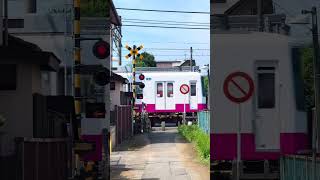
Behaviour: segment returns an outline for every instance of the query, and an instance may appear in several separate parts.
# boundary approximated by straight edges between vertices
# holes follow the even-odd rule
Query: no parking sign
[[[230,100],[233,102],[238,103],[242,103],[250,99],[253,94],[254,90],[254,83],[251,77],[247,74],[243,72],[234,72],[227,76],[227,77],[224,82],[223,88],[225,96]]]

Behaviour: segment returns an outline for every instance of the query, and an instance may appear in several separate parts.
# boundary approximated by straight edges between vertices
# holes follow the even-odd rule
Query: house
[[[36,45],[10,35],[8,41],[8,47],[1,46],[0,49],[1,56],[0,57],[0,114],[5,120],[4,125],[0,127],[0,169],[1,179],[14,179],[16,178],[11,176],[16,174],[16,171],[11,171],[16,168],[13,163],[16,154],[15,138],[19,137],[32,138],[37,134],[37,126],[35,126],[35,119],[37,119],[37,114],[38,110],[36,106],[35,95],[44,93],[43,84],[41,73],[44,72],[58,72],[60,61],[54,53],[42,50]],[[1,162],[5,162],[7,164],[2,164]]]
[[[166,68],[177,67],[186,66],[190,66],[190,60],[186,60],[182,61],[157,61],[156,63],[156,67],[161,68]],[[194,66],[196,65],[195,60],[192,60],[192,65]]]

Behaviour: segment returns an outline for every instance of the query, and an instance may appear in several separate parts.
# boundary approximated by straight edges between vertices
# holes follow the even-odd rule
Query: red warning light
[[[98,43],[97,41],[93,47],[93,53],[96,57],[100,59],[104,59],[108,57],[110,54],[110,46],[107,42],[103,41],[98,41]]]
[[[146,77],[142,74],[140,74],[139,77],[140,80],[144,80],[145,78]]]

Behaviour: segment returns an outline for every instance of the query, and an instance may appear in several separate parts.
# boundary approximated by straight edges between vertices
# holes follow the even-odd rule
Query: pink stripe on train
[[[173,113],[184,112],[184,104],[176,104],[176,105],[175,109],[169,110],[156,110],[156,108],[155,104],[146,104],[146,111],[150,113]],[[190,104],[185,104],[186,112],[196,112],[201,111],[207,109],[207,105],[205,104],[198,104],[198,105],[197,109],[190,109]],[[142,104],[136,104],[136,107],[138,107],[138,110],[135,111],[140,112],[141,112],[142,108]]]
[[[257,152],[255,146],[255,141],[254,134],[250,133],[243,133],[241,136],[241,140],[242,144],[241,149],[242,160],[259,160],[263,159],[268,160],[275,160],[279,159],[281,155],[288,154],[294,154],[302,150],[306,150],[308,147],[308,139],[307,134],[303,133],[280,133],[280,151],[276,152],[261,151]],[[233,134],[211,134],[210,137],[211,145],[210,143],[211,159],[214,160],[233,160],[236,158],[237,146],[237,135],[232,133]]]

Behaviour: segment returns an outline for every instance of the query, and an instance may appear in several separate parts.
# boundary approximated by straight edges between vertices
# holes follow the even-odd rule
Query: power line
[[[161,25],[168,25],[183,26],[195,26],[200,27],[198,26],[203,27],[210,27],[210,25],[208,24],[193,24],[187,23],[189,24],[185,23],[184,24],[180,23],[172,23],[156,22],[146,22],[140,21],[142,22],[137,21],[125,20],[122,22],[135,23],[141,23],[149,25],[148,24],[154,25],[152,24]]]
[[[163,41],[164,42],[157,41],[153,41],[149,42],[141,40],[130,40],[132,41],[122,40],[125,42],[133,42],[133,43],[137,42],[141,42],[153,44],[165,44],[163,43],[172,44],[208,44],[210,43],[196,42],[181,42],[173,41],[169,42],[171,41],[167,42]]]
[[[161,28],[176,29],[185,29],[200,30],[208,30],[211,28],[204,28],[188,27],[184,27],[170,26],[172,27],[168,26],[153,26],[149,25],[151,26],[145,25],[130,25],[126,24],[128,25],[121,25],[124,26],[137,27],[141,27],[156,28]]]
[[[146,50],[165,50],[172,51],[170,50],[174,51],[177,51],[182,50],[184,51],[188,50],[188,51],[191,49],[181,48],[143,48]],[[198,51],[203,50],[211,50],[209,49],[203,49],[199,48],[201,49],[192,49],[195,50],[200,50]],[[122,48],[125,49],[127,48]]]
[[[211,23],[202,22],[198,22],[192,21],[194,22],[190,21],[165,21],[159,20],[143,19],[135,19],[127,18],[123,18],[123,20],[131,21],[135,21],[148,22],[163,22],[168,23],[168,22],[172,23],[170,22],[175,23],[184,23],[199,24],[205,24],[209,25]]]
[[[166,10],[162,10],[148,9],[144,9],[128,8],[117,8],[115,9],[123,10],[138,11],[156,12],[160,12],[173,13],[182,13],[197,14],[210,14],[210,12],[206,12],[192,11],[180,11]]]

